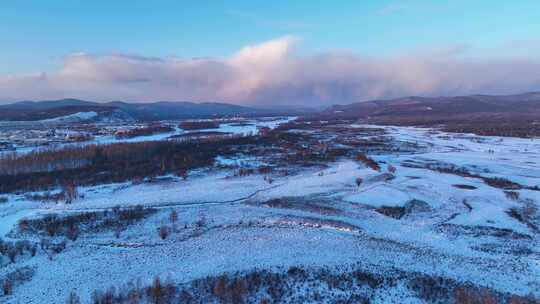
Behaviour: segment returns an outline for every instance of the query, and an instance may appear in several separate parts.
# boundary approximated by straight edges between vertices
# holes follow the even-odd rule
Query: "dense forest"
[[[198,167],[212,165],[216,156],[230,153],[230,146],[254,143],[259,139],[255,137],[232,136],[209,138],[192,141],[187,140],[177,141],[144,142],[134,143],[118,143],[107,145],[93,145],[81,147],[71,147],[60,150],[41,151],[20,156],[13,154],[3,156],[0,160],[0,192],[49,190],[66,184],[87,185],[140,179],[167,174],[185,175],[186,170]]]
[[[346,156],[348,149],[317,149],[318,144],[315,139],[302,135],[276,131],[263,135],[229,135],[211,136],[193,139],[189,138],[179,138],[174,140],[130,143],[118,143],[106,145],[90,145],[82,147],[67,147],[60,150],[44,150],[21,155],[15,154],[6,154],[0,157],[0,193],[8,193],[30,191],[42,191],[60,189],[64,191],[81,186],[95,185],[114,182],[139,181],[149,178],[171,174],[187,179],[187,170],[214,165],[215,157],[230,155],[244,151],[267,153],[272,152],[275,157],[289,163],[299,162],[305,164],[312,162],[334,160],[337,156]]]

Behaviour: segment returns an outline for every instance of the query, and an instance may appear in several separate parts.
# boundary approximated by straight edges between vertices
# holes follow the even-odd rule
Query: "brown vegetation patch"
[[[355,160],[358,161],[362,162],[366,167],[371,168],[371,169],[376,171],[380,171],[381,169],[378,163],[374,160],[370,158],[366,155],[362,153],[360,153],[355,156]]]
[[[390,217],[397,219],[401,219],[405,214],[405,208],[403,207],[399,207],[381,206],[383,207],[376,208],[375,211],[384,215]]]

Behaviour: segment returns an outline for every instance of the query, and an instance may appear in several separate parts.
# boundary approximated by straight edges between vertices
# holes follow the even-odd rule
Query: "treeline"
[[[26,154],[9,153],[9,154],[0,155],[0,175],[15,175],[34,172],[47,172],[80,168],[89,165],[89,160],[91,156],[96,154],[95,150],[99,149],[97,145],[82,147],[68,147],[58,150],[39,150]]]
[[[117,143],[109,145],[93,145],[82,147],[72,147],[61,150],[36,152],[20,156],[6,156],[0,159],[0,193],[8,193],[18,191],[29,191],[50,190],[66,184],[83,185],[91,185],[140,179],[168,174],[185,174],[186,170],[199,167],[212,165],[216,156],[229,154],[232,146],[252,143],[256,143],[258,139],[254,137],[231,136],[217,138],[201,139],[194,141],[185,140],[181,141],[165,141],[130,143]]]
[[[524,297],[483,287],[475,286],[468,282],[465,283],[442,277],[430,276],[418,273],[406,273],[391,269],[384,275],[368,272],[359,267],[343,271],[338,271],[327,267],[314,269],[292,266],[288,270],[280,269],[274,271],[255,269],[247,273],[235,273],[197,279],[186,284],[176,284],[171,281],[163,281],[157,276],[150,285],[142,285],[139,281],[130,283],[124,286],[112,287],[106,291],[93,291],[91,303],[96,304],[179,303],[221,303],[225,304],[252,303],[368,303],[392,299],[393,289],[403,285],[404,291],[419,302],[428,303],[494,303],[527,304],[539,303],[533,296]],[[79,298],[73,292],[68,299]]]
[[[182,121],[184,122],[180,123],[179,127],[185,130],[193,130],[206,129],[210,129],[219,128],[220,124],[219,122],[215,121]]]
[[[459,133],[472,133],[483,136],[495,136],[512,137],[531,138],[540,136],[540,123],[532,121],[514,121],[516,122],[495,123],[483,122],[454,124],[450,123],[443,128],[443,131]]]
[[[161,133],[165,133],[174,131],[174,128],[170,127],[171,126],[157,125],[151,125],[145,127],[137,128],[121,132],[115,135],[115,137],[121,139],[128,138],[132,138],[142,136],[147,136]]]

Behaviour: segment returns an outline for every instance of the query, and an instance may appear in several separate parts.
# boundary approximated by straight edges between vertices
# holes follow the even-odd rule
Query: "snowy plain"
[[[6,239],[18,237],[13,232],[19,219],[38,217],[52,212],[60,215],[139,205],[158,208],[158,212],[147,219],[130,227],[117,238],[110,232],[86,235],[68,244],[66,250],[51,260],[42,255],[5,266],[0,273],[8,273],[17,267],[28,266],[37,270],[32,280],[17,287],[14,296],[2,299],[8,303],[62,303],[73,289],[79,294],[84,303],[88,303],[92,290],[122,285],[135,278],[149,283],[157,274],[180,283],[211,275],[261,268],[328,265],[337,266],[360,262],[373,272],[383,272],[391,266],[407,272],[417,272],[471,282],[503,292],[540,297],[540,239],[538,231],[510,216],[508,212],[511,208],[522,208],[525,201],[539,205],[540,191],[521,189],[517,200],[509,199],[503,190],[486,184],[480,179],[428,170],[421,165],[436,163],[450,163],[487,177],[502,177],[529,187],[540,186],[540,139],[485,137],[468,134],[450,134],[422,128],[365,126],[352,124],[351,128],[378,127],[387,131],[384,136],[392,140],[414,143],[427,148],[417,153],[377,153],[370,156],[382,165],[383,172],[391,165],[396,168],[392,180],[380,179],[381,173],[350,159],[339,159],[325,167],[310,167],[288,176],[274,176],[271,185],[262,175],[234,176],[235,168],[246,163],[264,161],[253,157],[234,159],[217,158],[215,167],[191,172],[187,181],[170,176],[159,182],[134,184],[130,182],[79,188],[84,197],[71,204],[30,202],[22,195],[10,195],[6,204],[0,204],[0,235]],[[381,207],[403,207],[413,199],[427,203],[428,211],[409,213],[398,219],[376,212]],[[165,240],[159,238],[157,228],[168,223],[170,210],[178,211],[178,230]],[[256,132],[256,124],[249,128],[226,125],[219,129],[226,132]],[[275,207],[265,202],[284,198],[301,203]],[[203,218],[206,223],[205,228],[196,234],[190,227]],[[504,238],[491,231],[516,233],[520,238]],[[308,208],[312,202],[325,208],[318,211]],[[526,254],[514,253],[515,248],[526,248]],[[355,182],[357,178],[363,178],[360,187]],[[265,122],[273,128],[276,122]]]

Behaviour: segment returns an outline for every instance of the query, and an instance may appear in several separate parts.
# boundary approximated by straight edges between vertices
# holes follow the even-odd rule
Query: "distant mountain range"
[[[220,103],[166,102],[142,103],[130,103],[118,101],[106,103],[99,103],[74,99],[64,99],[60,100],[40,101],[26,101],[0,106],[0,120],[9,121],[35,121],[70,115],[82,112],[96,112],[101,117],[113,116],[116,118],[131,119],[144,121],[220,117],[243,116],[299,115],[313,112],[313,110],[305,108],[282,107],[270,108],[259,108]]]
[[[469,121],[473,119],[488,119],[492,121],[514,119],[540,120],[540,91],[522,94],[510,95],[477,95],[450,97],[421,97],[415,96],[386,100],[375,100],[342,105],[335,105],[321,112],[307,108],[281,106],[273,108],[264,108],[244,106],[223,103],[165,102],[143,103],[131,103],[119,101],[104,103],[100,103],[75,99],[68,99],[44,101],[24,101],[0,106],[0,121],[30,121],[43,120],[85,112],[94,112],[98,114],[97,118],[146,121],[220,117],[245,116],[247,117],[289,115],[361,119],[368,123],[401,124],[408,124],[412,125],[446,123],[450,121]]]
[[[415,96],[386,100],[376,100],[345,105],[335,105],[318,114],[325,117],[358,118],[370,123],[401,124],[408,124],[412,125],[446,123],[450,121],[465,121],[484,118],[492,120],[501,119],[501,120],[518,118],[540,120],[540,91],[522,94],[498,96],[492,95],[477,95],[450,97],[419,97]]]

